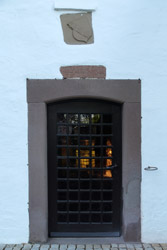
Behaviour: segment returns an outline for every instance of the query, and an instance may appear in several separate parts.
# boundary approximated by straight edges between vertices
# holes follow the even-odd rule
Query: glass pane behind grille
[[[112,196],[113,178],[111,167],[112,169],[113,157],[113,147],[112,143],[113,139],[112,130],[112,114],[82,113],[61,113],[57,115],[57,149],[55,149],[57,157],[57,165],[56,169],[57,173],[57,205],[57,216],[56,220],[58,224],[112,224],[112,201],[113,203]]]

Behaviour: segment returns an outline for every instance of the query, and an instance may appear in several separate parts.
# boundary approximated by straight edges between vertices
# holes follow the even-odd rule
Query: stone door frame
[[[71,99],[88,98],[93,98],[121,103],[123,107],[122,112],[122,188],[123,192],[122,227],[122,236],[125,241],[140,242],[141,238],[141,204],[140,200],[141,188],[141,80],[102,80],[98,79],[86,80],[77,79],[55,80],[33,80],[27,79],[27,91],[28,113],[28,147],[29,169],[29,217],[30,231],[29,242],[48,242],[48,195],[47,172],[47,103]]]

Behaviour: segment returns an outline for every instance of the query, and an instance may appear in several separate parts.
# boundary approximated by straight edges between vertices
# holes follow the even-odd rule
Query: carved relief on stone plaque
[[[64,37],[64,41],[68,44],[74,44],[72,45],[79,44],[90,44],[94,42],[93,32],[92,25],[92,13],[79,13],[77,14],[64,14],[60,16],[63,32]]]

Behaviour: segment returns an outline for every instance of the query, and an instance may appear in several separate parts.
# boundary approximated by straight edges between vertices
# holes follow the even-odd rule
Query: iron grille
[[[115,176],[115,172],[116,166],[114,144],[115,139],[113,132],[113,114],[109,113],[83,112],[57,112],[54,115],[56,121],[54,129],[55,133],[54,139],[55,143],[54,146],[55,163],[54,170],[51,174],[55,177],[54,182],[51,188],[53,193],[53,185],[54,187],[54,203],[51,209],[50,209],[52,216],[51,224],[54,224],[55,230],[51,230],[50,236],[61,235],[57,232],[69,232],[83,232],[111,232],[117,236],[118,235],[112,227],[116,217],[118,218],[118,212],[113,210],[116,204],[113,204],[114,198],[116,203],[117,198],[115,198],[118,193],[119,196],[118,187],[114,182]]]

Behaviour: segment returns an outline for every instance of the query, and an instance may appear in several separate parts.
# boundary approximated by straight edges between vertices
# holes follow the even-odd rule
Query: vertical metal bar
[[[67,152],[66,161],[68,165],[66,166],[67,172],[67,224],[69,224],[69,146],[67,143]],[[69,142],[69,125],[67,125],[67,142]],[[69,114],[67,114],[67,123],[69,120]]]
[[[55,170],[56,174],[55,172],[57,179],[58,180],[59,179],[58,172],[58,161],[57,154],[58,146],[57,148],[58,140],[58,135],[57,137],[58,132],[57,119],[57,113],[56,116],[56,129],[55,127],[56,131],[56,143],[57,141],[56,146],[56,172]],[[55,222],[58,223],[58,202],[55,202],[55,209],[56,211]],[[57,180],[56,183],[55,187],[57,191],[56,193],[57,199],[58,201],[58,182]]]
[[[80,214],[81,210],[81,199],[80,194],[81,196],[80,189],[81,189],[80,186],[80,113],[78,113],[78,201],[79,199],[78,206],[78,216],[77,214],[78,218],[78,222],[80,225],[81,219],[80,221],[81,212]]]
[[[92,221],[92,218],[91,220],[92,216],[92,170],[93,172],[92,165],[92,135],[91,131],[92,127],[91,114],[89,114],[89,139],[90,137],[89,144],[89,157],[90,155],[89,162],[90,172],[89,177],[90,175],[89,186],[89,191],[90,189],[89,196],[90,201],[89,204],[89,221],[91,225]]]
[[[104,160],[103,157],[103,134],[102,136],[103,132],[103,114],[101,114],[101,119],[100,117],[101,121],[101,138],[100,136],[101,144],[101,158],[100,162],[101,172],[101,186],[100,184],[101,188],[101,202],[100,206],[101,210],[101,223],[103,223],[103,180],[104,182],[103,177],[103,170],[104,172],[103,167],[103,163],[104,165],[103,160]]]

